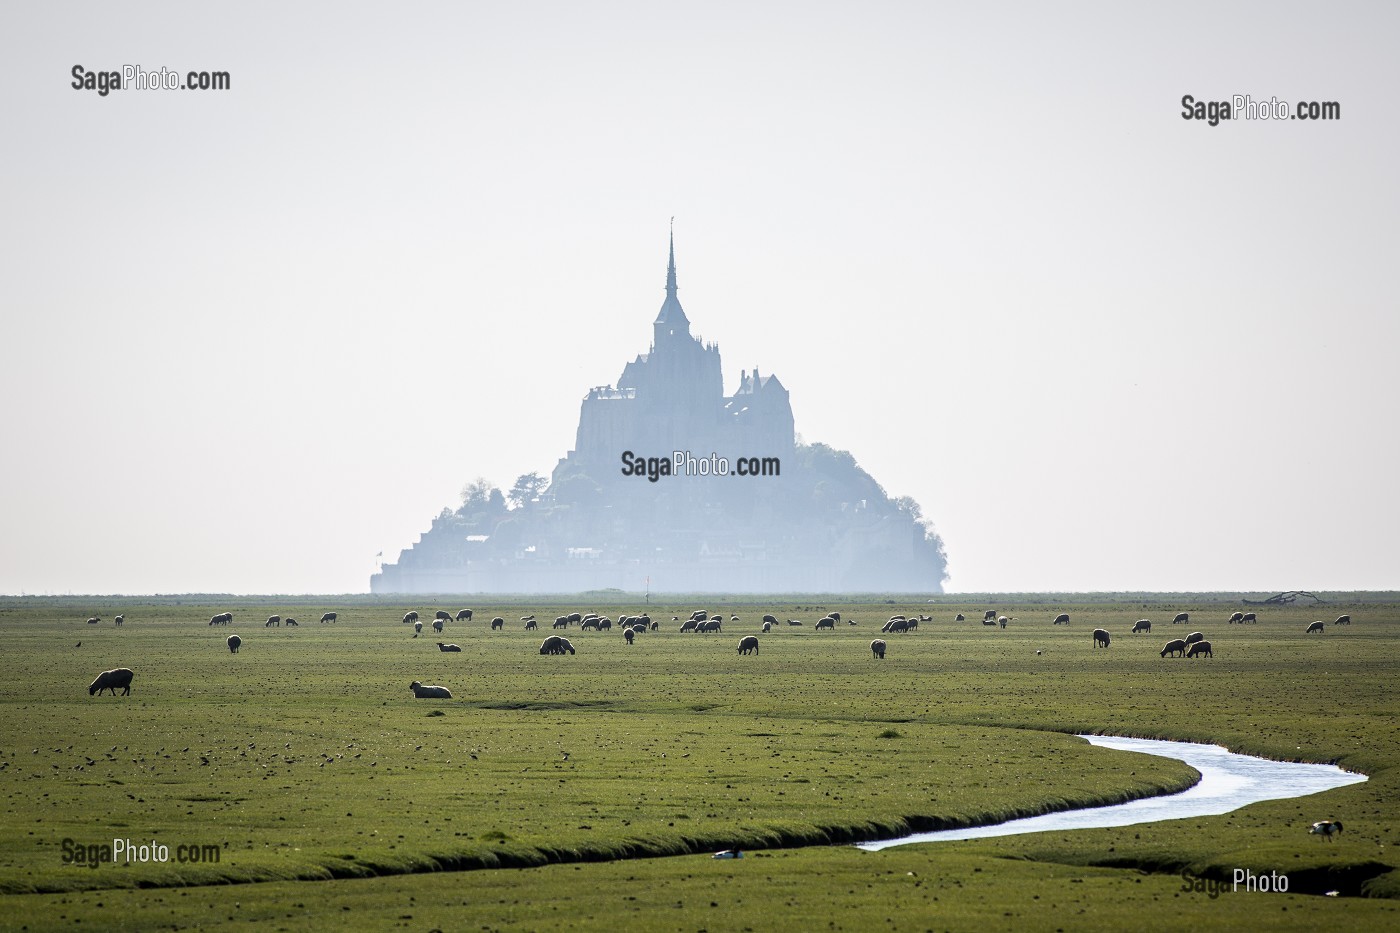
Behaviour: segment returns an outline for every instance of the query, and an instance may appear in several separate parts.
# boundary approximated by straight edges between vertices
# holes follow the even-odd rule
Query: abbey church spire
[[[672,226],[666,282],[666,298],[654,323],[654,345],[659,346],[667,339],[677,336],[689,337],[690,323],[678,300],[674,248],[674,231]]]

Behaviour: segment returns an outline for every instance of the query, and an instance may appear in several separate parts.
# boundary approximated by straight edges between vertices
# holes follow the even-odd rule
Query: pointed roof
[[[672,326],[682,326],[688,329],[690,323],[677,298],[677,288],[674,249],[674,231],[673,226],[674,218],[672,218],[669,258],[666,283],[666,298],[654,323]]]

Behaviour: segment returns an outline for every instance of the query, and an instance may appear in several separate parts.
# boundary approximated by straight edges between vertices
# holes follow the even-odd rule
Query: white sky
[[[1040,4],[634,2],[482,4],[9,5],[0,16],[0,336],[4,421],[0,471],[0,593],[365,592],[378,551],[391,561],[470,480],[549,471],[572,444],[582,395],[645,349],[663,295],[667,221],[675,214],[680,297],[698,333],[721,344],[728,392],[744,367],[777,374],[790,390],[799,434],[849,451],[893,495],[915,496],[948,544],[952,591],[1400,588],[1395,284],[1400,7],[1390,4]],[[124,91],[104,97],[70,88],[72,65],[230,71],[229,93]],[[1340,101],[1340,122],[1192,123],[1180,117],[1184,95]]]

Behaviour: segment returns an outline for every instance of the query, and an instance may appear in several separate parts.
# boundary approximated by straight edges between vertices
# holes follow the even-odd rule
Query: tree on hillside
[[[519,509],[524,508],[537,499],[548,485],[548,481],[535,472],[531,472],[518,477],[514,485],[506,497],[511,503],[513,508]]]

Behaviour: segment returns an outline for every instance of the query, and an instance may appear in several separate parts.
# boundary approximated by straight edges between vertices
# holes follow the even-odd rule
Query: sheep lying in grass
[[[410,683],[410,688],[416,698],[433,698],[448,699],[452,698],[452,693],[448,688],[434,685],[424,685],[417,681]]]
[[[462,651],[461,647],[455,644],[446,644],[439,642],[437,644],[441,652],[460,652]]]
[[[89,687],[89,695],[100,694],[109,688],[115,697],[118,688],[123,688],[123,695],[130,695],[131,691],[130,686],[134,675],[132,670],[124,668],[118,668],[100,673]]]
[[[238,653],[241,643],[241,638],[237,635],[231,635],[226,639],[226,643],[231,653]]]

